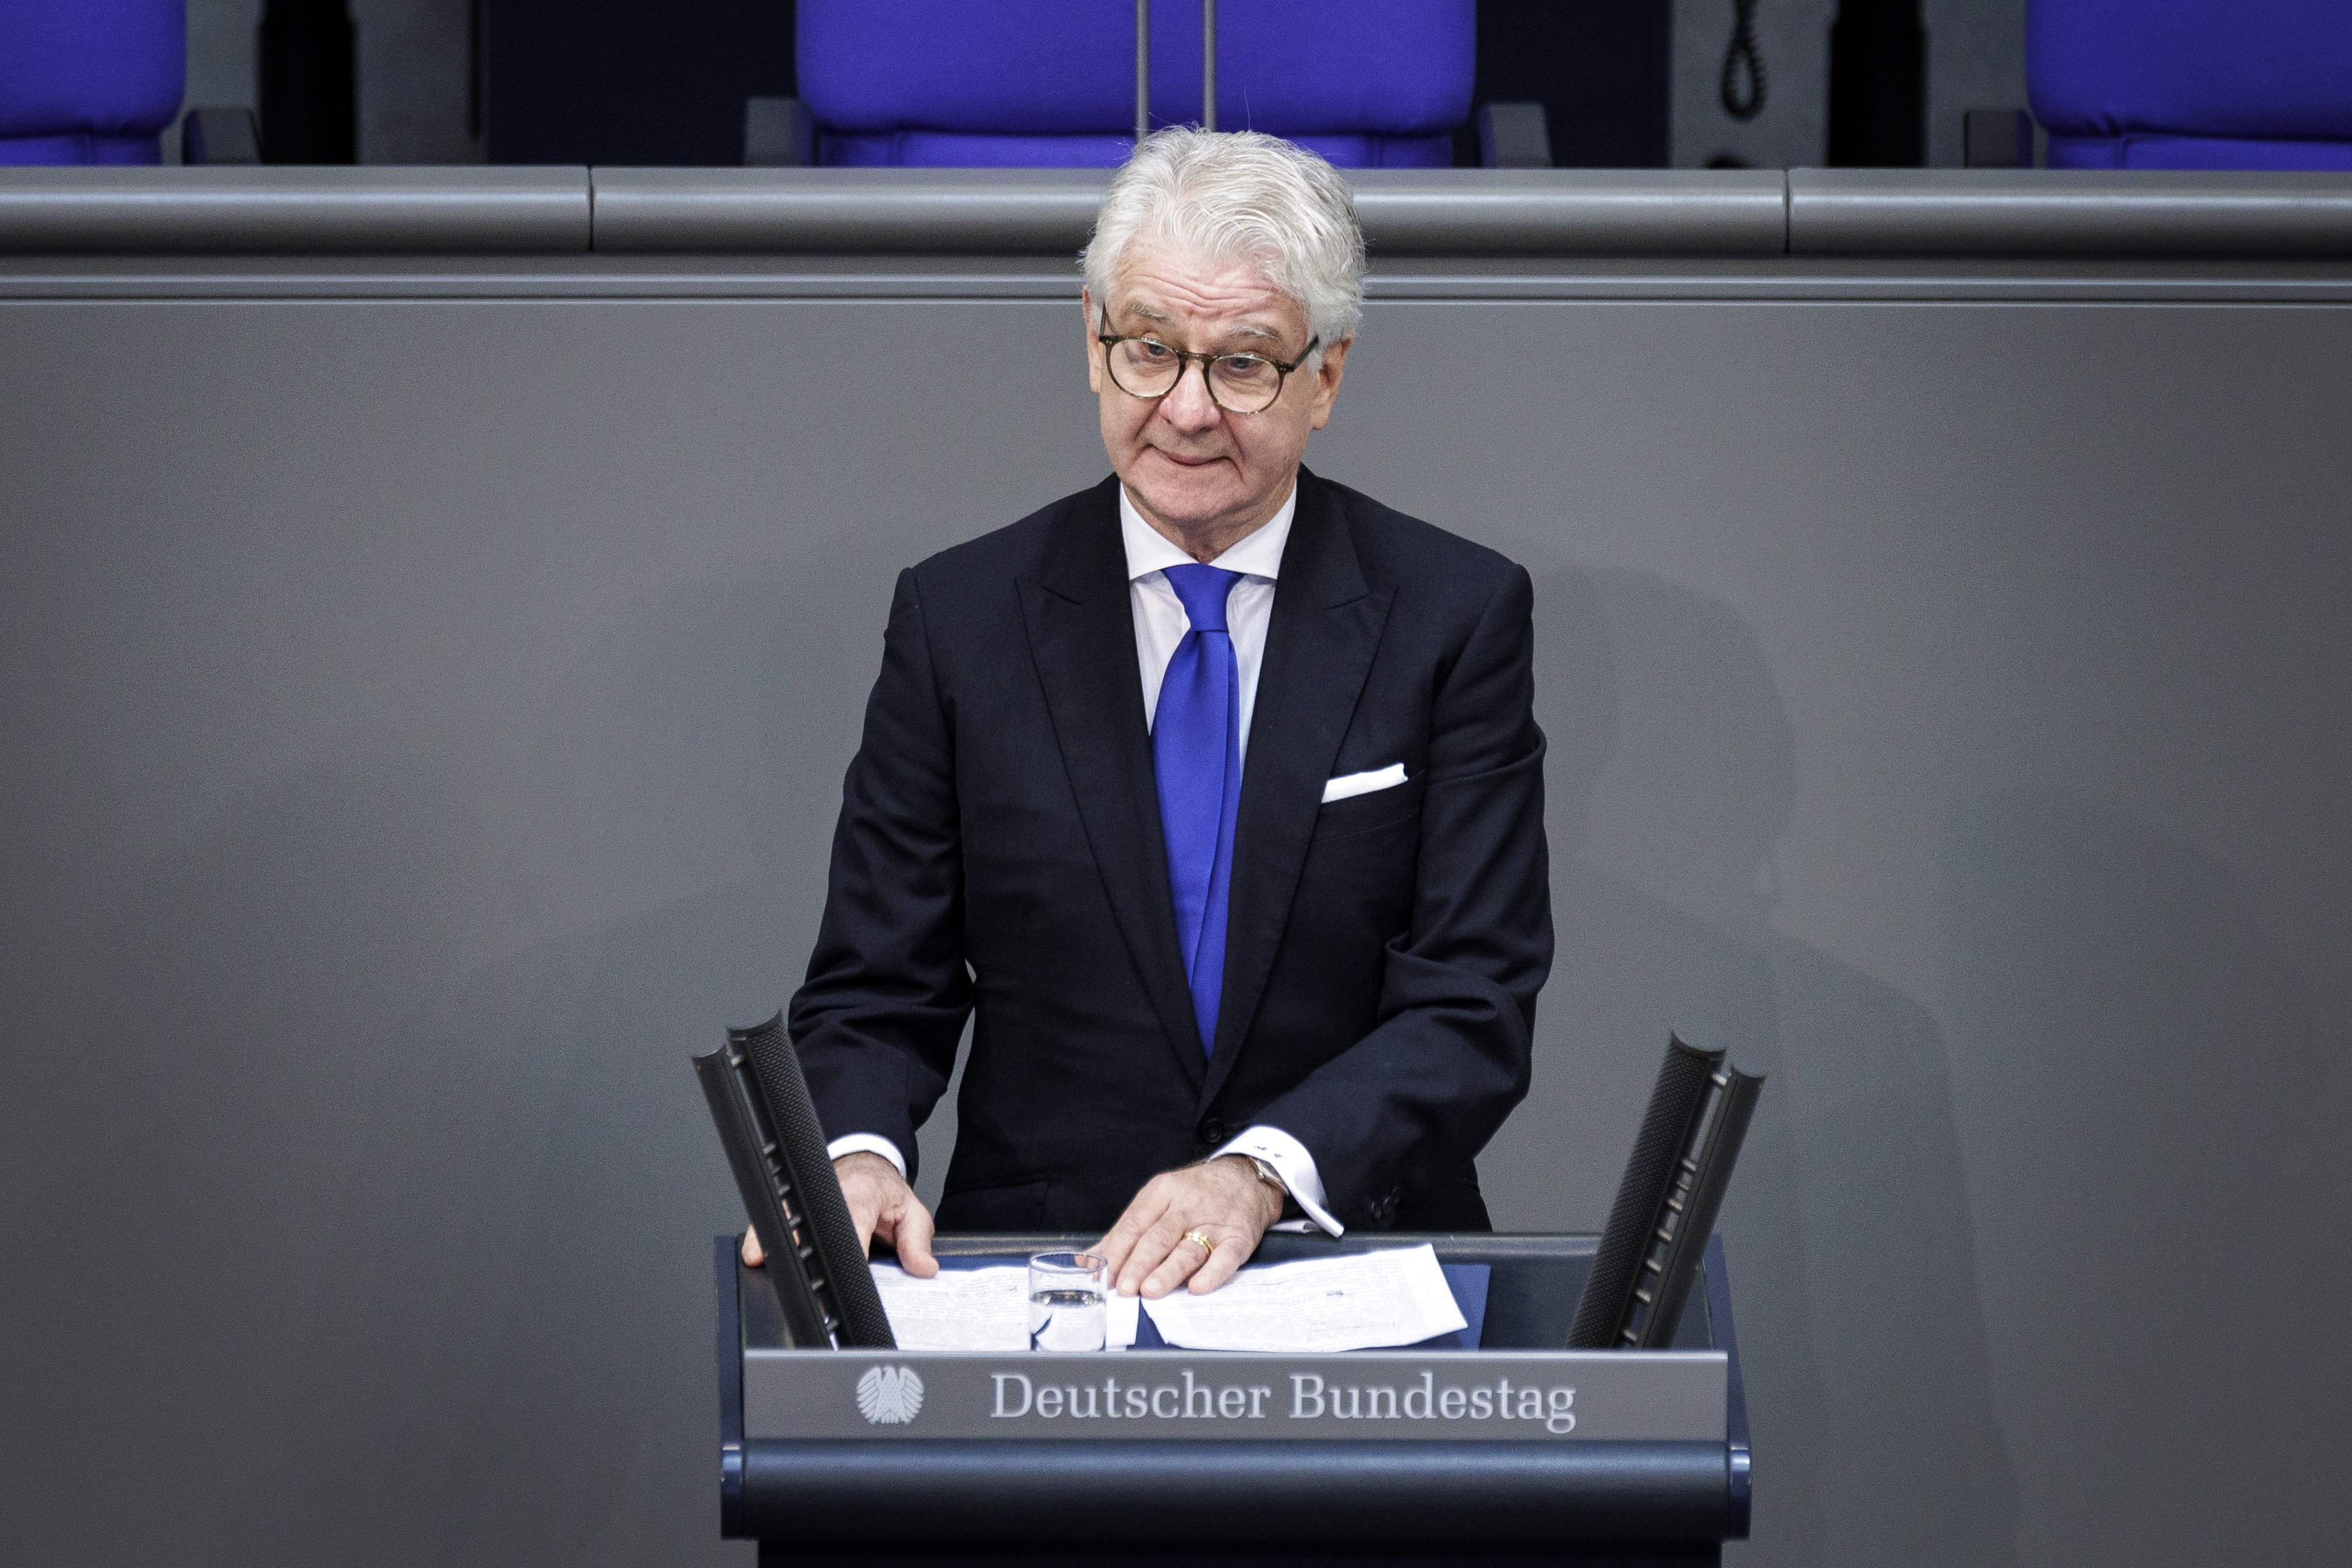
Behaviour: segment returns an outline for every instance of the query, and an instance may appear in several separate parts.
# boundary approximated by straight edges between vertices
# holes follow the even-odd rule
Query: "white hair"
[[[1108,307],[1109,289],[1131,242],[1139,237],[1209,259],[1255,265],[1273,288],[1297,304],[1324,346],[1353,338],[1360,323],[1365,245],[1348,185],[1328,161],[1286,141],[1255,132],[1217,132],[1172,126],[1144,139],[1113,178],[1082,258],[1087,288],[1098,307]]]

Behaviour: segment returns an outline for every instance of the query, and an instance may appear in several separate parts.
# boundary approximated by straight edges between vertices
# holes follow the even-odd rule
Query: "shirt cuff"
[[[1216,1151],[1211,1159],[1235,1153],[1265,1161],[1282,1180],[1292,1199],[1314,1224],[1334,1237],[1344,1234],[1345,1227],[1327,1211],[1325,1190],[1312,1155],[1295,1137],[1272,1126],[1251,1126]]]
[[[848,1135],[833,1141],[827,1146],[828,1160],[837,1161],[847,1154],[860,1152],[876,1153],[886,1159],[898,1173],[903,1180],[907,1174],[906,1162],[899,1149],[892,1141],[877,1134],[860,1133]]]

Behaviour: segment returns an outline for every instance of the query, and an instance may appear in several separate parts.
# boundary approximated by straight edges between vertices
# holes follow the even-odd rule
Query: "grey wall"
[[[684,1057],[788,995],[814,931],[831,814],[898,566],[1098,477],[1074,313],[1055,281],[827,283],[777,271],[545,270],[446,279],[367,262],[281,279],[269,268],[0,275],[0,1248],[9,1395],[0,1402],[0,1557],[32,1563],[742,1561],[717,1541],[707,1239],[736,1211]],[[1725,1219],[1757,1437],[1755,1563],[2286,1563],[2333,1561],[2347,1178],[2333,1133],[2352,1040],[2347,510],[2352,303],[2334,283],[2230,305],[2138,268],[2136,303],[2086,274],[1702,270],[1665,264],[1595,274],[1528,267],[1510,299],[1442,276],[1392,281],[1374,305],[1318,468],[1516,554],[1536,574],[1561,961],[1542,1004],[1536,1090],[1484,1161],[1501,1226],[1592,1229],[1602,1215],[1671,1017],[1711,1015],[1773,1074]]]

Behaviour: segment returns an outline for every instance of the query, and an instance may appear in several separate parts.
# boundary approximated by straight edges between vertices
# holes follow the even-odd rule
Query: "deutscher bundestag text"
[[[1209,1384],[1186,1368],[1178,1382],[1147,1384],[1106,1377],[1098,1384],[1048,1384],[1025,1373],[994,1372],[993,1418],[1175,1420],[1260,1420],[1273,1418],[1312,1420],[1528,1422],[1555,1436],[1571,1433],[1576,1424],[1573,1386],[1535,1386],[1497,1377],[1491,1383],[1438,1384],[1430,1370],[1405,1385],[1339,1384],[1315,1373],[1290,1373],[1286,1411],[1267,1384]]]

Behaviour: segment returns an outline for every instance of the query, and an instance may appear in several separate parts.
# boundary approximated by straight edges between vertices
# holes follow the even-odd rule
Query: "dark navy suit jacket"
[[[1303,471],[1267,633],[1238,811],[1223,987],[1213,1051],[1204,1055],[1178,952],[1114,479],[901,574],[859,751],[847,773],[821,935],[789,1020],[826,1134],[879,1133],[913,1159],[916,1130],[945,1089],[966,1017],[978,1009],[940,1219],[942,1228],[1066,1231],[1106,1229],[1150,1175],[1197,1159],[1252,1123],[1279,1127],[1307,1147],[1341,1223],[1376,1228],[1485,1229],[1472,1160],[1528,1089],[1533,1010],[1553,953],[1540,784],[1544,741],[1531,713],[1531,582],[1513,562]],[[1407,784],[1323,805],[1326,780],[1400,763]]]

